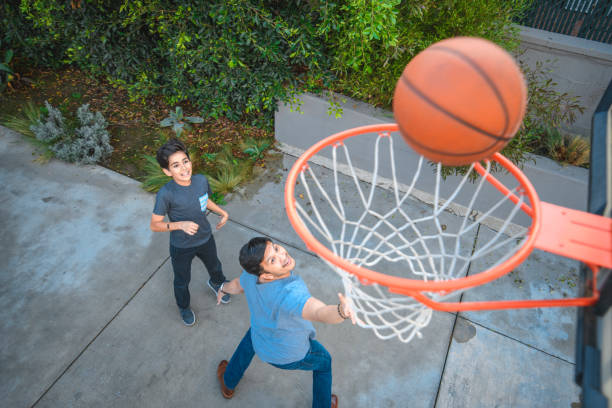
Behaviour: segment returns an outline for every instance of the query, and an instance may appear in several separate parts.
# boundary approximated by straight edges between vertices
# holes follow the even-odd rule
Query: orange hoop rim
[[[532,219],[532,223],[528,230],[526,239],[513,255],[499,265],[473,275],[445,281],[427,281],[391,276],[362,267],[356,265],[335,254],[315,238],[304,224],[297,213],[296,200],[294,195],[296,182],[300,173],[306,170],[309,160],[324,148],[354,136],[366,133],[398,132],[398,125],[394,123],[361,126],[334,134],[318,142],[305,151],[294,164],[289,172],[285,186],[285,205],[287,214],[291,224],[298,235],[304,242],[307,248],[336,266],[358,277],[362,283],[377,283],[386,287],[395,292],[418,291],[441,292],[449,292],[480,285],[496,279],[510,272],[527,258],[532,251],[541,228],[541,204],[535,189],[524,173],[508,159],[499,153],[494,153],[491,159],[498,163],[511,173],[521,185],[523,192],[529,199],[529,205],[523,204],[525,211]],[[499,189],[497,180],[493,178],[495,187]]]

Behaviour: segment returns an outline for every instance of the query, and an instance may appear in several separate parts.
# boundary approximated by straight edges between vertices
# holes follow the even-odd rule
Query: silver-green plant
[[[31,127],[36,139],[48,145],[52,153],[59,159],[80,164],[93,164],[107,158],[113,151],[107,129],[108,124],[100,112],[92,113],[89,109],[89,104],[85,104],[77,109],[77,118],[80,126],[72,130],[67,126],[62,113],[45,101],[47,112],[46,117],[39,119],[37,123]]]
[[[100,112],[92,113],[89,109],[89,104],[85,104],[77,109],[77,117],[81,126],[75,129],[73,137],[67,140],[63,140],[54,145],[52,149],[55,154],[59,159],[80,164],[94,164],[108,157],[112,153],[113,149],[110,142],[106,121]]]
[[[44,143],[52,144],[67,137],[67,131],[64,118],[60,111],[52,106],[45,100],[45,106],[47,111],[47,115],[40,118],[36,123],[29,128],[33,133],[36,139]]]

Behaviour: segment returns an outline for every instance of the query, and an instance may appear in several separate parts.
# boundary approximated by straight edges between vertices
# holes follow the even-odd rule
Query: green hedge
[[[94,74],[104,75],[114,84],[128,89],[134,99],[152,95],[164,95],[172,106],[188,99],[200,108],[202,116],[236,119],[248,118],[257,124],[270,126],[278,101],[291,101],[298,92],[328,88],[379,106],[389,107],[397,79],[412,57],[435,41],[458,35],[470,35],[488,38],[511,50],[517,46],[516,33],[509,23],[524,11],[530,0],[339,0],[335,1],[313,0],[215,0],[207,1],[129,0],[24,0],[7,2],[4,7],[6,28],[2,44],[42,65],[74,64]]]
[[[332,60],[332,69],[339,79],[335,85],[336,91],[379,106],[390,107],[396,83],[407,63],[418,53],[433,43],[446,38],[457,36],[476,36],[488,39],[499,44],[510,51],[514,50],[518,44],[516,29],[511,24],[512,20],[523,13],[530,0],[421,0],[417,1],[383,0],[376,1],[356,0],[347,0],[334,3],[322,2],[324,17],[318,31],[326,37]]]
[[[221,0],[214,1],[118,0],[23,0],[7,2],[4,7],[5,37],[2,41],[39,64],[55,66],[61,63],[73,63],[93,73],[106,76],[113,82],[128,89],[135,98],[160,93],[173,105],[187,99],[197,104],[206,116],[225,116],[236,119],[246,114],[254,118],[261,114],[270,118],[279,100],[288,101],[297,91],[329,87],[374,104],[389,106],[396,80],[407,62],[417,53],[435,41],[457,35],[475,35],[490,39],[510,49],[517,45],[509,22],[524,10],[527,0],[428,0],[414,1],[384,0],[302,1]]]
[[[0,45],[0,51],[4,51],[10,49],[14,51],[15,60],[27,59],[29,63],[33,63],[40,66],[56,68],[62,65],[62,61],[66,46],[64,42],[59,40],[48,33],[46,29],[35,26],[20,9],[21,0],[5,0],[0,7]],[[0,56],[5,53],[0,52]]]
[[[326,82],[324,73],[329,72],[321,43],[316,33],[317,16],[305,1],[242,1],[238,0],[196,1],[169,1],[163,0],[137,1],[84,0],[71,2],[54,0],[25,0],[8,4],[10,18],[14,22],[5,37],[21,52],[40,64],[50,65],[48,59],[36,57],[35,48],[52,49],[56,63],[70,63],[95,74],[105,75],[112,83],[128,89],[134,98],[163,94],[171,105],[188,99],[200,107],[203,115],[214,117],[225,116],[235,120],[246,116],[257,122],[270,124],[278,101],[289,101],[299,89],[311,89]],[[18,44],[14,40],[25,25],[28,43]]]

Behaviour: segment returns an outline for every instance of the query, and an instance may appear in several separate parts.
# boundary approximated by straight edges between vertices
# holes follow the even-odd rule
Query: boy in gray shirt
[[[192,165],[185,145],[177,139],[172,139],[158,149],[157,160],[165,174],[173,178],[158,191],[150,225],[151,230],[157,232],[170,231],[170,252],[174,274],[174,293],[181,317],[185,325],[192,326],[195,322],[195,314],[190,308],[190,295],[188,287],[191,277],[191,264],[194,257],[200,258],[205,265],[210,276],[208,286],[217,294],[222,285],[226,280],[217,253],[215,241],[206,214],[207,208],[223,217],[215,228],[219,229],[228,221],[228,213],[215,204],[211,199],[212,192],[206,177],[200,174],[192,175]],[[230,300],[230,295],[223,295],[222,302],[227,304]],[[166,213],[170,222],[163,221]]]

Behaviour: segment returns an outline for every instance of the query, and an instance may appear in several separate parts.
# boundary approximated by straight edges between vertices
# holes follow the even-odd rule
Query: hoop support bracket
[[[593,264],[612,269],[612,219],[589,213],[558,206],[547,202],[541,202],[542,224],[546,228],[542,228],[536,238],[534,246],[539,249],[565,257],[578,260],[588,264]]]

